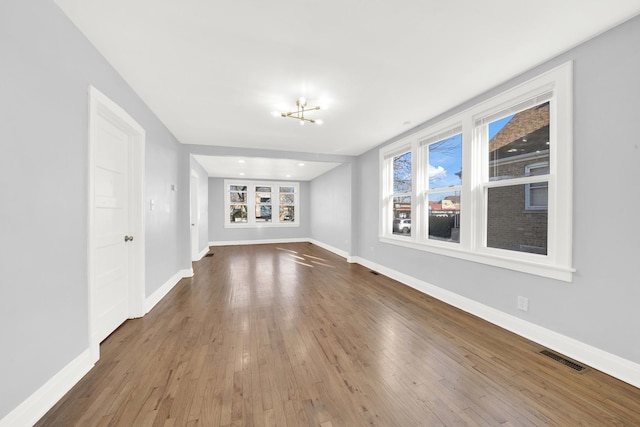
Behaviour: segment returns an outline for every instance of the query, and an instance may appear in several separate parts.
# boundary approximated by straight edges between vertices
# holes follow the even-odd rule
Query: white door
[[[92,358],[95,363],[99,358],[99,344],[121,324],[127,319],[144,316],[145,288],[144,183],[144,156],[145,130],[121,108],[98,90],[90,86],[89,179],[89,250],[88,262],[89,280],[89,339]]]
[[[198,185],[198,175],[192,171],[191,174],[190,197],[191,207],[190,206],[191,244],[192,260],[197,261],[199,257],[199,216]]]
[[[95,127],[94,192],[94,228],[95,232],[94,261],[94,271],[95,331],[98,342],[104,339],[129,317],[129,251],[134,242],[129,240],[131,231],[129,208],[129,135],[103,117],[99,117]]]

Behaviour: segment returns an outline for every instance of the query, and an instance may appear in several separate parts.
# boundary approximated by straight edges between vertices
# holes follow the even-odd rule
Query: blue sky
[[[448,187],[461,184],[461,178],[455,174],[461,171],[462,167],[462,134],[458,134],[438,142],[434,143],[429,146],[429,188],[437,188]]]
[[[455,174],[462,170],[462,134],[458,134],[437,142],[430,145],[428,149],[429,163],[429,186],[431,189],[444,188],[461,184],[461,178]],[[490,123],[488,127],[490,141],[515,115],[510,115]],[[396,180],[410,180],[410,175],[408,170],[395,170],[395,176]],[[400,157],[410,163],[411,153],[407,153]],[[398,191],[398,187],[393,190]],[[394,186],[398,185],[397,181]]]
[[[514,114],[495,121],[489,124],[489,140],[491,140],[509,121],[516,115]]]

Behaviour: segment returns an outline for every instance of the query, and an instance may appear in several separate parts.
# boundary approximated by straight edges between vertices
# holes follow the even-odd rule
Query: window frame
[[[224,228],[248,228],[281,227],[300,227],[300,186],[299,182],[266,181],[248,180],[224,179],[224,203],[223,207],[224,213]],[[246,204],[248,213],[247,222],[232,222],[229,213],[229,207],[234,204],[240,204],[231,202],[230,191],[231,186],[247,186],[247,200]],[[256,187],[271,187],[271,221],[256,221],[256,208],[262,204],[256,203],[256,194],[262,192],[256,191]],[[294,202],[292,206],[294,207],[294,221],[280,221],[279,210],[280,212],[280,187],[290,187],[294,188],[294,193],[281,193],[284,194],[294,194]]]
[[[422,129],[380,149],[379,154],[380,178],[380,210],[379,241],[541,276],[571,282],[575,270],[572,266],[572,246],[573,126],[572,63],[568,62],[488,99],[448,118]],[[486,128],[494,115],[511,108],[523,112],[528,104],[536,105],[536,98],[542,96],[550,102],[550,118],[549,174],[519,177],[505,180],[490,181],[488,177],[488,135]],[[530,183],[548,181],[547,255],[487,247],[487,196],[489,188]],[[424,151],[428,145],[420,142],[451,131],[460,126],[462,134],[462,183],[460,187],[460,243],[429,239],[424,211],[428,205],[429,190],[425,180],[426,168]],[[410,238],[394,235],[391,231],[389,195],[392,182],[392,171],[389,167],[391,154],[408,148],[412,153],[412,234]]]

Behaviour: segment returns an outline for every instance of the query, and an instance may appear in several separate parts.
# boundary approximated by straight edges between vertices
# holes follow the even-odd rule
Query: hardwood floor
[[[36,425],[46,426],[360,426],[516,425],[521,426],[640,425],[640,390],[592,369],[580,373],[538,353],[542,347],[357,265],[350,265],[337,256],[309,243],[212,248],[215,255],[194,263],[195,277],[183,280],[145,318],[127,321],[101,344],[101,361]]]

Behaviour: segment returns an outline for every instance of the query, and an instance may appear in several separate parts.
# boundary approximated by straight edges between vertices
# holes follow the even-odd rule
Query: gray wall
[[[198,191],[199,213],[199,250],[202,251],[208,247],[209,239],[209,226],[208,228],[209,219],[208,215],[209,209],[209,204],[208,175],[205,169],[190,155],[190,168],[198,174]]]
[[[564,62],[574,59],[574,266],[577,270],[572,284],[378,242],[379,198],[378,148],[366,153],[357,160],[354,193],[357,197],[358,213],[356,255],[412,276],[640,364],[640,311],[637,306],[640,296],[638,267],[640,234],[640,223],[636,219],[640,206],[640,152],[637,126],[640,94],[640,17],[636,18],[483,95],[422,126],[427,126]],[[527,313],[516,310],[517,295],[528,296],[530,305]]]
[[[189,268],[188,257],[176,249],[189,245],[179,223],[182,216],[179,201],[188,178],[188,162],[180,161],[185,155],[175,139],[128,86],[53,3],[47,0],[3,0],[0,4],[0,134],[2,153],[0,157],[0,237],[0,343],[0,420],[77,356],[88,349],[87,237],[88,181],[88,86],[92,84],[126,110],[147,132],[146,159],[146,199],[153,198],[167,209],[146,214],[146,292],[148,296],[179,270]],[[177,192],[171,191],[170,184],[177,184]]]
[[[283,239],[301,239],[310,237],[310,187],[309,182],[304,181],[300,182],[300,199],[299,203],[300,227],[267,227],[245,228],[224,228],[224,216],[226,213],[224,203],[224,178],[209,178],[209,242],[224,242],[258,240]],[[268,180],[262,180],[261,181],[268,182]]]
[[[348,253],[351,253],[351,187],[352,165],[348,163],[335,168],[311,181],[310,185],[311,227],[311,238]]]

